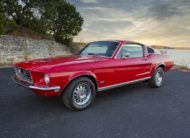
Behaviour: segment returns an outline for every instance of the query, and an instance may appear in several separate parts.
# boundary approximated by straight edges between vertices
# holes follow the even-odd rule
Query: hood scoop
[[[51,60],[47,59],[42,59],[42,61],[51,62],[53,62]]]

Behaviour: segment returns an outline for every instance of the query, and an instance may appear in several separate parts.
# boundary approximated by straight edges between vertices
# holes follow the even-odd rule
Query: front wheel
[[[150,86],[154,88],[157,88],[161,86],[164,80],[164,72],[162,68],[160,67],[158,67],[149,81],[148,80],[149,86]]]
[[[82,110],[90,106],[94,100],[95,99],[95,95],[96,91],[94,84],[89,78],[85,77],[81,77],[74,80],[67,86],[62,95],[62,99],[65,105],[69,108],[75,110]]]

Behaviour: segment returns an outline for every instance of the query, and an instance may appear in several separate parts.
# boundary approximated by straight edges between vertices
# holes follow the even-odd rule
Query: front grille
[[[25,69],[14,66],[15,71],[17,76],[22,80],[29,83],[33,84],[33,80],[29,71]]]
[[[22,76],[30,80],[32,80],[31,76],[28,70],[22,69],[20,69],[20,72]]]

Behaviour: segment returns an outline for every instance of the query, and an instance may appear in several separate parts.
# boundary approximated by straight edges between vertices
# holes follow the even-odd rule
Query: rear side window
[[[148,53],[155,53],[154,49],[150,48],[151,47],[147,47],[148,49]]]

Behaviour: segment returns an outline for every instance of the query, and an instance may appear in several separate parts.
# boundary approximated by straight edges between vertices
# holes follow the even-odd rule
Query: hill
[[[150,47],[157,49],[190,49],[190,47],[171,47],[158,45],[151,45]]]

